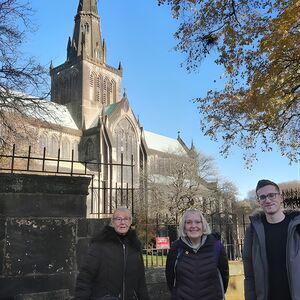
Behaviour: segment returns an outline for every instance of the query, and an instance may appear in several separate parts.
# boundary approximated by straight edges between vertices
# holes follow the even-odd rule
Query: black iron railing
[[[300,207],[300,190],[296,189],[287,189],[282,191],[283,200],[284,208],[287,209],[293,209],[291,210],[299,209]]]
[[[57,156],[53,157],[46,156],[46,147],[41,155],[32,152],[31,145],[26,150],[18,151],[14,144],[10,153],[0,154],[0,172],[21,173],[47,175],[82,176],[87,176],[91,178],[87,205],[89,214],[93,217],[99,218],[104,217],[112,213],[115,208],[121,205],[125,205],[134,211],[134,203],[135,191],[139,188],[134,181],[134,166],[133,157],[131,157],[131,164],[125,164],[121,153],[120,163],[108,162],[80,161],[74,159],[74,150],[72,150],[70,159],[61,158],[60,149],[58,149]],[[108,175],[104,175],[104,168],[109,169],[111,173],[114,172],[119,173],[118,180],[114,180],[116,176]],[[124,175],[126,169],[130,169],[126,171],[127,179]]]
[[[170,244],[178,238],[177,230],[179,225],[179,218],[177,215],[172,217],[167,215],[156,215],[153,219],[149,218],[147,223],[140,222],[136,224],[136,228],[139,235],[143,241],[145,246],[143,252],[144,261],[146,267],[160,267],[165,265],[168,249],[160,249],[156,242],[156,237],[169,237]],[[214,212],[216,213],[206,214],[205,217],[214,233],[220,236],[222,243],[225,248],[227,255],[230,260],[238,260],[242,259],[243,248],[244,244],[244,237],[246,228],[249,223],[248,217],[242,214],[238,215],[226,212]]]

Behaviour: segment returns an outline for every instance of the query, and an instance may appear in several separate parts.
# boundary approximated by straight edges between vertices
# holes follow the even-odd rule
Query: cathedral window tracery
[[[57,137],[56,135],[52,135],[51,140],[50,138],[49,150],[48,154],[53,157],[57,157],[58,153],[59,146],[59,142]]]
[[[72,148],[74,157],[73,155],[73,158],[74,160],[78,160],[78,142],[76,141],[74,142],[73,143],[73,147]]]
[[[89,83],[91,88],[92,96],[93,101],[102,102],[103,97],[102,92],[103,79],[101,74],[99,75],[98,76],[95,72],[91,72],[89,79]]]
[[[48,138],[46,134],[44,133],[42,133],[39,138],[39,142],[40,154],[43,154],[44,150],[45,147],[47,152],[47,150],[49,151],[49,149],[47,149],[48,146]]]
[[[93,99],[94,101],[98,101],[99,95],[98,81],[98,77],[95,75],[93,78]]]
[[[98,102],[102,102],[102,92],[103,78],[101,74],[98,77],[97,87],[98,91],[97,100]]]
[[[123,164],[131,164],[132,155],[135,162],[137,161],[137,140],[136,135],[134,129],[132,125],[128,120],[129,119],[123,118],[117,125],[114,131],[115,133],[116,155],[116,159],[118,163],[121,163],[121,156],[123,153]],[[131,169],[128,167],[124,167],[123,172],[123,178],[124,182],[131,182]],[[117,174],[117,178],[119,182],[121,179],[121,171],[118,167]]]
[[[112,98],[110,102],[110,104],[113,103],[117,102],[116,101],[116,83],[113,79],[111,82],[111,92]]]
[[[85,23],[84,28],[85,32],[88,33],[89,33],[89,24],[87,23]]]
[[[94,77],[97,75],[93,72],[91,72],[90,75],[89,79],[90,87],[93,87],[94,85]]]
[[[105,106],[107,102],[107,91],[108,93],[107,88],[108,84],[107,86],[108,80],[106,76],[103,81],[103,87],[102,102]]]
[[[108,105],[116,102],[116,82],[113,80],[110,81],[108,77],[103,78],[101,74],[97,75],[94,71],[90,73],[89,80],[89,84],[91,89],[92,95],[92,99],[101,103],[104,105]]]
[[[62,157],[63,159],[67,159],[70,158],[70,143],[68,139],[68,138],[65,137],[62,142]]]

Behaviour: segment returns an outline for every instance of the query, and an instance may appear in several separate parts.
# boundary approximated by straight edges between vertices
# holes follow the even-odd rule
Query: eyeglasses
[[[203,222],[200,220],[188,220],[184,222],[186,223],[184,224],[190,225],[194,224],[198,225]]]
[[[264,195],[261,195],[257,196],[257,199],[260,201],[264,201],[268,198],[270,200],[274,200],[276,196],[277,195],[281,193],[276,192],[278,193],[269,193],[266,195],[262,194]]]
[[[132,219],[125,217],[126,218],[116,217],[112,219],[114,220],[114,221],[118,223],[124,222],[125,223],[129,223],[131,220]]]

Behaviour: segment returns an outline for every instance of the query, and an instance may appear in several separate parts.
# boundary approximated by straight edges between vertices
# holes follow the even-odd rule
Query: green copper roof
[[[112,104],[111,104],[105,107],[104,110],[104,115],[108,115],[112,114],[112,113],[116,107],[117,107],[118,103],[114,103]]]

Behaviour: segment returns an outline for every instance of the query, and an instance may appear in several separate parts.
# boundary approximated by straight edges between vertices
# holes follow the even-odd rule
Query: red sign
[[[156,237],[156,249],[168,249],[170,248],[170,244],[169,237]]]

